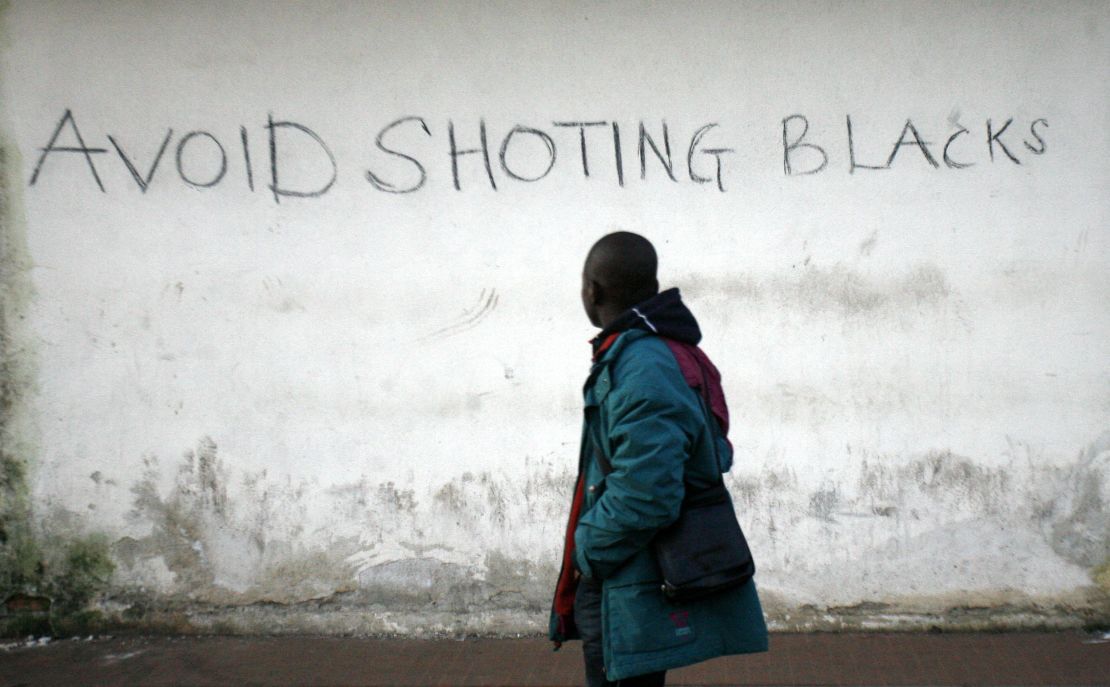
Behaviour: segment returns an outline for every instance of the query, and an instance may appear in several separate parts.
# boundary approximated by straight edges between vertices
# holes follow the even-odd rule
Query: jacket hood
[[[666,338],[693,345],[699,344],[701,337],[701,332],[695,317],[683,302],[678,288],[670,288],[636,305],[623,313],[593,340],[595,352],[613,335],[631,329],[642,329]]]

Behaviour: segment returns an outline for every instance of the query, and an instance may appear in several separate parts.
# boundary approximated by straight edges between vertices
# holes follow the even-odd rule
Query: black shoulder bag
[[[754,574],[755,566],[745,537],[737,520],[730,495],[723,481],[717,442],[718,424],[708,408],[706,383],[703,370],[702,394],[697,394],[710,431],[708,439],[713,445],[717,483],[705,489],[692,490],[688,482],[678,519],[658,532],[651,542],[662,576],[662,592],[671,602],[683,602],[702,598],[746,584]],[[594,453],[603,474],[608,475],[613,467],[596,446]]]
[[[723,481],[717,438],[719,428],[716,419],[709,410],[706,395],[708,391],[703,372],[702,393],[698,396],[710,431],[708,439],[713,444],[717,484],[694,492],[688,483],[678,519],[657,534],[651,543],[663,577],[662,591],[670,601],[682,602],[701,598],[748,583],[756,570],[749,547],[735,515],[731,497]]]
[[[747,583],[754,574],[755,568],[748,545],[736,518],[730,496],[723,482],[708,489],[687,496],[683,502],[679,518],[656,535],[652,544],[663,578],[662,591],[669,600],[680,602],[703,598]]]

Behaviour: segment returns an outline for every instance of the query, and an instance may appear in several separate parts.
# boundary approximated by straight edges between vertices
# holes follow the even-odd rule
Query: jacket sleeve
[[[576,562],[583,575],[600,578],[608,577],[627,560],[646,547],[657,531],[677,519],[684,494],[684,468],[696,431],[697,407],[693,396],[674,362],[655,350],[650,355],[622,356],[615,370],[616,381],[606,400],[607,420],[603,425],[612,471],[606,478],[604,491],[592,508],[583,515],[575,532]]]

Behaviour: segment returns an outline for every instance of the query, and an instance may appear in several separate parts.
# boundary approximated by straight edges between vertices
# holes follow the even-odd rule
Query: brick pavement
[[[579,644],[571,643],[555,654],[546,641],[535,639],[423,640],[316,637],[119,637],[88,640],[61,640],[34,647],[8,645],[0,654],[0,687],[111,685],[161,686],[166,685],[352,685],[564,686],[581,684]],[[945,634],[774,634],[770,653],[719,659],[669,673],[668,685],[1110,685],[1110,643],[1101,635],[1067,632],[1057,633]]]

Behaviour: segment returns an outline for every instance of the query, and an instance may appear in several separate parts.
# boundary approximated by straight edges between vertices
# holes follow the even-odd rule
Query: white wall
[[[11,271],[9,321],[19,345],[5,353],[34,373],[7,437],[26,451],[36,528],[60,536],[108,535],[116,568],[99,606],[141,623],[170,618],[200,629],[529,632],[545,626],[577,453],[580,389],[592,333],[578,303],[578,276],[586,248],[615,228],[648,235],[661,253],[661,283],[680,286],[706,332],[703,347],[722,367],[739,451],[731,479],[774,627],[1071,624],[1107,618],[1110,498],[1110,10],[1106,4],[172,4],[15,2],[3,14],[2,113],[10,164],[4,230],[30,267]],[[551,173],[534,183],[512,180],[497,152],[514,125],[547,132],[556,148]],[[540,176],[550,159],[539,137],[520,133],[510,142],[505,164],[520,176]],[[270,117],[311,128],[335,157],[335,183],[318,197],[274,196],[271,153],[284,190],[321,189],[333,173],[327,154],[301,129],[267,126]],[[649,146],[641,179],[637,126],[661,144],[667,121],[677,182],[669,179]],[[460,191],[451,173],[449,125],[460,148],[476,148],[485,121],[495,191],[479,154],[458,158]],[[417,160],[427,174],[412,193],[383,193],[366,175],[406,189],[420,180],[416,165],[374,146],[382,143]],[[577,130],[555,122],[606,121],[585,131],[590,177],[584,176]],[[145,178],[165,138],[169,141],[144,193],[115,146]],[[623,186],[616,171],[612,122],[622,140]],[[49,149],[89,146],[98,181],[82,154]],[[691,136],[714,122],[687,164]],[[885,164],[902,137],[889,169],[850,168]]]

